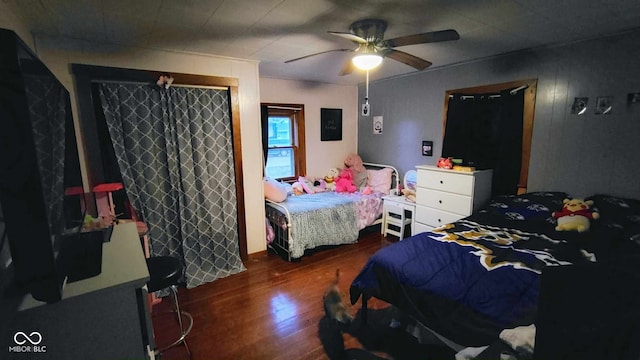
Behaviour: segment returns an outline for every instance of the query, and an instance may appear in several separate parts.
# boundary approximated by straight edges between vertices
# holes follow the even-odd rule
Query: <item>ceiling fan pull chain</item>
[[[365,99],[365,103],[368,104],[369,96],[369,70],[366,70],[366,88]]]
[[[362,115],[365,116],[369,116],[370,114],[369,102],[368,101],[369,97],[368,93],[369,87],[369,70],[366,70],[366,89],[365,102],[362,106]]]

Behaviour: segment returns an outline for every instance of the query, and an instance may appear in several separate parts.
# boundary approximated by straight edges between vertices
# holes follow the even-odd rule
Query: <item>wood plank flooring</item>
[[[193,360],[256,359],[282,360],[301,359],[327,359],[318,336],[318,322],[324,314],[321,296],[339,268],[341,272],[340,287],[348,304],[348,287],[370,256],[379,249],[389,244],[393,237],[383,238],[378,231],[373,230],[361,235],[358,244],[344,245],[319,251],[304,257],[299,262],[289,263],[277,255],[265,252],[251,255],[245,264],[247,271],[191,289],[180,289],[179,295],[181,307],[194,317],[193,329],[187,339]],[[167,299],[153,307],[152,316],[156,341],[161,345],[174,338],[177,331],[176,319],[169,314],[161,314],[171,308]],[[178,346],[164,353],[162,359],[189,359],[184,346]],[[355,338],[345,335],[345,347],[363,348]],[[372,309],[384,308],[389,304],[373,299],[367,305]],[[353,315],[361,306],[359,302],[348,310]]]

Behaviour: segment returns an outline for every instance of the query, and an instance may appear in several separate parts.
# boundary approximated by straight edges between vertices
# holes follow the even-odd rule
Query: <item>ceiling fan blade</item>
[[[321,52],[315,53],[300,57],[284,61],[286,62],[284,63],[288,63],[304,59],[314,56],[318,55],[332,52],[345,51],[354,51],[351,49],[332,49],[334,50],[329,50]]]
[[[328,33],[334,35],[345,38],[354,42],[361,44],[365,44],[367,43],[366,39],[363,38],[359,36],[353,34],[349,32],[344,32],[328,31]]]
[[[384,40],[381,45],[385,47],[397,47],[410,45],[445,41],[458,40],[460,37],[457,31],[452,29],[444,30],[411,35],[403,36],[391,39]]]
[[[385,52],[384,56],[398,61],[415,68],[418,70],[423,70],[432,65],[432,63],[430,62],[410,54],[397,50],[389,49]]]
[[[353,62],[351,57],[350,56],[344,64],[339,74],[341,76],[343,76],[351,74],[353,72],[354,68]]]

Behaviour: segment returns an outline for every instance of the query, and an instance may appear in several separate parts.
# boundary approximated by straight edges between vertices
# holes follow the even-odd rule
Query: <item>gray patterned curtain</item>
[[[142,215],[149,228],[152,255],[169,255],[182,259],[185,265],[185,281],[190,288],[245,270],[239,254],[237,223],[237,208],[231,126],[227,91],[204,88],[175,87],[164,89],[153,85],[104,83],[99,85],[101,102],[126,190],[134,206]]]

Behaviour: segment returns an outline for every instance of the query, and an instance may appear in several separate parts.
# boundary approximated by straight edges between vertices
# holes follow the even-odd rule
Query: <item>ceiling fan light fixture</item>
[[[381,64],[383,59],[381,55],[377,54],[372,54],[361,54],[355,55],[352,59],[353,64],[358,68],[362,70],[370,70],[375,68]]]

